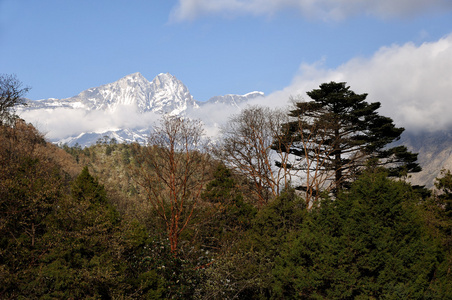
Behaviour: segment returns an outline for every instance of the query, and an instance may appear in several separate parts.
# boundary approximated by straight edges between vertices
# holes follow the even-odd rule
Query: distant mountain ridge
[[[253,92],[242,95],[229,94],[222,96],[215,96],[204,102],[195,100],[185,85],[174,76],[168,73],[159,73],[152,81],[148,81],[141,73],[137,72],[126,76],[114,82],[87,89],[75,96],[64,99],[57,99],[53,98],[31,101],[27,101],[27,106],[21,109],[22,111],[41,110],[49,110],[62,108],[82,110],[87,112],[100,111],[112,113],[125,107],[135,108],[137,112],[136,119],[142,114],[150,112],[158,114],[166,114],[174,116],[186,116],[190,117],[189,113],[209,105],[225,105],[237,108],[251,100],[265,96],[262,92]],[[56,143],[66,143],[71,146],[78,144],[83,147],[94,143],[105,135],[114,138],[120,142],[128,142],[137,141],[141,143],[145,141],[150,128],[117,128],[106,130],[99,130],[95,132],[81,132],[75,135],[52,141]]]

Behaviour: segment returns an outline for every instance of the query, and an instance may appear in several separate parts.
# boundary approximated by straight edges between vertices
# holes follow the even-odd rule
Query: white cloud
[[[286,9],[294,9],[299,10],[301,14],[307,17],[312,18],[328,19],[337,20],[358,14],[374,15],[382,18],[395,17],[404,17],[424,13],[429,10],[448,10],[452,9],[452,2],[449,0],[380,0],[376,1],[362,0],[180,0],[171,13],[170,20],[177,21],[192,20],[204,15],[217,15],[232,16],[241,14],[262,15],[271,15],[278,11]]]
[[[123,128],[143,128],[150,127],[161,117],[151,112],[138,115],[136,107],[123,105],[125,106],[118,106],[114,112],[102,111],[86,111],[82,109],[62,108],[50,109],[28,110],[20,112],[20,117],[33,124],[51,140],[57,139],[57,140],[72,136],[75,136],[83,132],[101,132]]]
[[[355,58],[335,69],[324,69],[321,64],[301,65],[299,73],[293,80],[290,86],[267,97],[267,101],[281,99],[287,99],[291,96],[301,95],[307,99],[306,91],[316,88],[323,82],[336,81],[344,81],[357,93],[368,93],[368,102],[374,102],[378,101],[383,103],[379,113],[393,118],[397,126],[401,126],[415,130],[425,129],[430,130],[445,129],[452,126],[452,34],[435,42],[427,43],[417,46],[411,43],[380,48],[371,58]]]
[[[92,132],[100,133],[112,130],[121,129],[151,129],[152,126],[159,123],[162,115],[151,112],[143,113],[139,113],[134,106],[123,105],[118,107],[113,111],[107,111],[99,110],[87,111],[83,109],[64,108],[20,110],[18,113],[24,120],[33,124],[50,140],[60,140],[69,137],[77,136],[81,133]],[[203,122],[206,135],[211,138],[218,136],[221,126],[226,123],[231,116],[240,112],[239,108],[233,106],[222,104],[207,104],[198,109],[189,109],[186,114],[194,119],[198,119]]]
[[[231,116],[240,112],[240,109],[236,107],[219,103],[209,103],[202,106],[198,109],[192,109],[186,112],[191,118],[198,119],[202,120],[204,127],[206,135],[211,138],[215,138],[220,133],[220,127],[228,121]]]

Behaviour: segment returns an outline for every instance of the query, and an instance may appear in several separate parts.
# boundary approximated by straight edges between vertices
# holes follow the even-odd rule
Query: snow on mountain
[[[70,146],[79,145],[82,147],[84,147],[96,144],[100,140],[107,136],[110,140],[115,139],[119,143],[131,143],[136,142],[141,144],[145,144],[149,133],[149,129],[120,129],[115,131],[111,130],[103,132],[85,132],[81,133],[77,136],[71,136],[57,141],[58,144],[66,144]]]
[[[113,111],[120,105],[134,105],[138,107],[145,106],[149,100],[150,86],[150,82],[139,73],[135,73],[124,77],[115,82],[86,90],[74,97],[68,99],[69,101],[77,103],[79,102],[85,105],[85,107],[91,110],[108,110]]]
[[[162,73],[155,77],[153,81],[150,84],[151,87],[150,92],[150,99],[145,110],[143,111],[151,111],[163,113],[168,113],[171,115],[179,115],[186,111],[188,107],[198,108],[199,106],[190,93],[187,87],[180,81],[169,73],[164,74]]]
[[[216,105],[220,106],[217,113],[222,114],[225,107],[233,107],[237,108],[252,99],[265,96],[262,92],[253,92],[243,95],[227,95],[213,97],[205,102],[196,101],[183,83],[174,76],[168,73],[159,73],[150,83],[141,73],[137,72],[126,76],[114,82],[85,90],[75,96],[64,99],[58,99],[52,98],[27,102],[27,106],[19,109],[18,113],[30,122],[45,123],[47,132],[56,131],[55,126],[61,127],[59,131],[70,126],[72,133],[67,136],[50,138],[55,143],[66,143],[71,146],[77,143],[84,147],[94,143],[100,138],[107,136],[114,138],[119,142],[137,142],[144,143],[151,126],[145,117],[149,117],[149,113],[154,114],[165,114],[183,116],[189,116],[195,112],[196,118],[201,114],[208,114],[213,117],[212,111]],[[78,123],[84,123],[80,130],[69,124],[78,125]],[[69,122],[63,116],[74,119]],[[129,115],[124,118],[126,111]],[[210,113],[204,113],[204,109]],[[56,118],[48,121],[49,118]],[[129,113],[135,111],[133,115]]]
[[[230,94],[222,96],[215,96],[209,99],[209,100],[203,103],[207,104],[219,104],[219,103],[233,106],[238,107],[242,104],[246,103],[248,101],[259,97],[263,97],[264,93],[256,91],[254,92],[248,93],[244,95],[238,95]]]
[[[53,98],[35,101],[29,101],[29,109],[40,109],[45,108],[49,109],[61,107],[70,108],[79,108],[89,110],[99,110],[114,111],[120,106],[124,105],[137,107],[139,112],[146,112],[150,111],[175,115],[181,114],[189,107],[198,107],[198,105],[191,95],[188,89],[180,80],[168,73],[157,75],[151,83],[142,74],[137,72],[126,76],[112,83],[88,89],[73,97],[61,100]]]

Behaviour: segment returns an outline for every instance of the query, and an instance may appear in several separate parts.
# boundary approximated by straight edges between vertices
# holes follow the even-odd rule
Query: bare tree
[[[23,84],[17,79],[15,75],[0,74],[0,125],[5,124],[14,124],[13,120],[16,118],[15,114],[14,107],[21,104],[25,104],[23,97],[30,89],[27,87],[23,87]]]
[[[297,188],[304,191],[304,198],[306,203],[306,207],[309,208],[316,205],[317,201],[321,195],[321,191],[330,191],[334,186],[334,177],[335,173],[333,169],[328,169],[326,158],[334,150],[327,142],[328,138],[327,134],[328,128],[327,124],[320,122],[311,125],[308,131],[304,125],[307,121],[304,115],[300,114],[290,123],[283,126],[296,126],[297,130],[289,138],[292,143],[296,140],[299,148],[298,159],[298,163],[290,167],[302,172],[299,173],[301,178],[301,185]]]
[[[164,117],[160,125],[155,127],[150,135],[147,147],[143,147],[140,154],[137,158],[139,163],[138,172],[138,182],[144,189],[151,204],[159,216],[164,221],[172,253],[177,256],[180,234],[186,229],[189,224],[196,206],[200,199],[202,190],[208,179],[209,156],[206,150],[208,143],[203,137],[204,132],[201,122],[174,117]]]
[[[234,115],[222,129],[222,140],[220,157],[226,164],[237,172],[246,176],[253,184],[253,191],[258,197],[261,204],[267,202],[270,195],[277,196],[283,187],[288,185],[291,178],[290,169],[290,153],[281,150],[291,147],[290,140],[286,139],[287,135],[282,134],[283,124],[288,122],[287,113],[280,110],[273,110],[267,107],[253,106],[243,110],[240,114]],[[279,168],[275,166],[275,161],[279,162]]]

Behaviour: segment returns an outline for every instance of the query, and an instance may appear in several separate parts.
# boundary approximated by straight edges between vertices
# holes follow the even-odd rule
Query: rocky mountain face
[[[400,141],[400,143],[407,146],[409,150],[415,153],[418,153],[418,161],[422,168],[421,172],[409,175],[411,176],[410,180],[413,184],[424,185],[429,188],[434,186],[435,179],[439,176],[442,169],[452,170],[452,130],[440,130],[442,131],[428,132],[421,132],[417,133],[409,132],[404,132]]]
[[[253,92],[243,95],[232,95],[216,96],[204,102],[196,101],[182,82],[169,73],[158,75],[150,82],[141,73],[133,73],[122,78],[115,82],[88,89],[73,97],[62,99],[53,98],[33,101],[29,100],[26,107],[21,111],[43,110],[72,109],[88,113],[95,111],[114,114],[118,110],[126,108],[133,108],[137,112],[134,118],[139,118],[144,114],[151,113],[190,117],[190,113],[210,105],[225,105],[235,107],[245,104],[249,100],[264,96],[263,92]],[[107,136],[114,138],[119,142],[144,142],[151,128],[141,127],[128,128],[124,127],[92,132],[80,132],[75,135],[51,140],[56,143],[66,143],[71,146],[78,144],[83,147],[93,144],[100,138]]]

